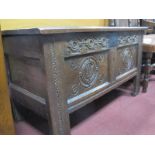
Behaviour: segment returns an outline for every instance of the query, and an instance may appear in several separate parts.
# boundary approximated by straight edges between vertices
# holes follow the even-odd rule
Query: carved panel
[[[136,68],[136,64],[137,50],[137,46],[129,46],[127,47],[120,48],[118,49],[118,53],[117,57],[118,55],[117,61],[118,59],[118,68],[117,72],[118,70],[118,75],[122,74],[134,68],[135,66]]]
[[[100,37],[102,36],[98,37],[93,36],[91,37],[84,37],[77,39],[71,40],[67,42],[65,51],[64,52],[64,56],[67,57],[78,55],[90,53],[95,51],[99,51],[108,49],[108,39],[105,37]]]
[[[91,90],[96,87],[110,81],[110,78],[112,74],[115,76],[114,79],[119,75],[124,73],[128,71],[133,68],[136,64],[135,60],[136,52],[135,47],[138,43],[138,38],[137,34],[133,33],[129,33],[125,32],[121,33],[117,32],[119,33],[115,33],[109,34],[111,33],[100,34],[94,35],[96,34],[81,34],[80,36],[72,37],[68,38],[64,45],[64,50],[62,51],[64,55],[64,60],[66,65],[64,67],[66,73],[69,73],[66,78],[71,80],[70,81],[66,80],[65,84],[67,88],[66,92],[67,99],[71,99],[80,95]],[[110,66],[108,62],[109,56],[109,50],[113,49],[113,48],[117,50],[115,57],[118,55],[117,61],[114,67],[115,68],[113,71],[109,71],[108,65]]]
[[[67,87],[68,85],[68,89],[67,94],[68,92],[68,98],[72,98],[79,95],[84,92],[89,90],[108,81],[108,67],[107,65],[108,51],[106,51],[99,53],[90,55],[84,57],[82,56],[69,59],[66,60],[66,64],[67,64],[65,68],[67,73],[68,72],[69,72],[68,79],[73,79],[70,81],[66,82]]]
[[[82,86],[86,87],[90,87],[93,86],[93,85],[96,81],[98,76],[98,72],[99,68],[97,60],[93,57],[88,57],[84,59],[83,62],[81,62],[80,70],[79,75],[79,80]]]

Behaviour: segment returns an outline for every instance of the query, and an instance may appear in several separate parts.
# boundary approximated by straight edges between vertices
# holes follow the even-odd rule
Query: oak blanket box
[[[12,97],[15,102],[21,104],[25,107],[32,110],[36,113],[47,119],[50,125],[51,134],[70,134],[70,127],[69,114],[75,111],[119,86],[130,79],[134,78],[134,88],[132,94],[137,95],[139,91],[140,74],[142,49],[142,40],[145,27],[88,27],[66,28],[58,28],[50,27],[48,28],[40,28],[24,29],[3,31],[3,39],[4,49],[9,70],[10,88]]]

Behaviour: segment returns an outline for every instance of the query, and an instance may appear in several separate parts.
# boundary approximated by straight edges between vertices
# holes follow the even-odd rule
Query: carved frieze
[[[118,39],[118,46],[124,46],[132,44],[134,44],[138,43],[138,36],[137,35],[134,35],[130,36],[120,36]]]
[[[90,53],[96,51],[104,50],[108,48],[108,39],[105,37],[92,37],[90,38],[84,38],[76,40],[71,40],[68,42],[67,43],[66,48],[64,54],[65,57],[68,57],[76,55]]]

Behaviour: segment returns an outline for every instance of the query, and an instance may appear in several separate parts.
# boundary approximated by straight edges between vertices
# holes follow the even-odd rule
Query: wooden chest
[[[113,27],[115,28],[99,27],[81,27],[77,28],[47,28],[12,30],[3,32],[3,38],[4,48],[9,69],[10,85],[12,96],[15,102],[21,104],[48,119],[51,126],[51,134],[70,134],[70,129],[69,114],[82,107],[122,84],[128,80],[134,77],[134,87],[133,94],[137,95],[139,91],[139,86],[141,62],[142,40],[144,28],[137,27],[123,28]]]

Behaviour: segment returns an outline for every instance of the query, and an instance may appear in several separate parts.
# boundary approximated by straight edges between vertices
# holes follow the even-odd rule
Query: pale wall
[[[25,28],[39,27],[54,26],[107,26],[108,22],[108,20],[102,19],[0,19],[1,29],[4,30],[12,29]]]

